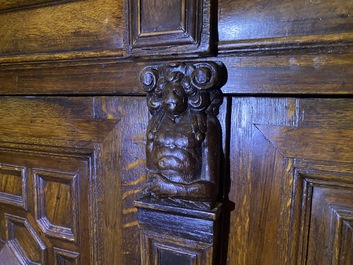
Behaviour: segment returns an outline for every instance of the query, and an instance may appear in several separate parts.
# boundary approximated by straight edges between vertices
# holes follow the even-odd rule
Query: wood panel
[[[92,98],[47,98],[39,97],[17,98],[1,98],[0,112],[5,112],[5,108],[11,105],[13,111],[10,118],[0,118],[1,128],[8,128],[1,131],[0,154],[1,173],[8,180],[1,180],[2,193],[12,193],[17,197],[5,196],[7,200],[0,200],[0,242],[5,242],[1,246],[0,259],[16,260],[20,263],[47,264],[118,264],[131,262],[130,256],[137,261],[133,264],[138,264],[139,258],[138,251],[137,222],[134,218],[136,212],[132,203],[140,189],[134,190],[135,184],[130,180],[143,177],[143,167],[144,151],[142,143],[144,139],[143,131],[146,124],[147,114],[144,98],[107,98],[102,97]],[[76,117],[81,114],[85,119],[86,129],[79,128]],[[27,199],[27,207],[22,203],[18,203],[23,196]],[[52,126],[50,120],[57,120],[58,126]],[[51,137],[60,134],[60,140]],[[40,127],[36,126],[33,121],[39,121]],[[17,183],[9,188],[8,182]],[[121,155],[129,152],[130,156]]]
[[[214,35],[211,31],[211,22],[213,18],[211,15],[211,1],[203,0],[162,1],[150,0],[134,0],[132,1],[126,1],[127,10],[126,11],[128,33],[127,50],[130,54],[144,55],[155,54],[166,55],[182,53],[211,53],[211,47],[214,43]]]
[[[100,0],[93,1],[78,1],[58,4],[58,0],[54,2],[58,5],[47,6],[42,8],[19,10],[15,12],[10,12],[0,13],[0,32],[2,33],[0,49],[0,57],[5,57],[10,61],[17,56],[30,56],[33,60],[37,54],[64,53],[70,57],[74,57],[78,55],[74,52],[85,52],[90,53],[98,50],[103,52],[100,56],[109,51],[116,50],[115,55],[120,54],[116,51],[123,48],[123,2],[111,0],[106,1]],[[4,1],[6,5],[16,2],[17,6],[19,1]],[[30,1],[36,3],[45,1]]]
[[[293,241],[297,240],[297,264],[302,264],[306,262],[310,264],[349,264],[352,260],[352,251],[351,247],[352,239],[352,228],[351,226],[353,209],[352,200],[353,192],[352,175],[333,172],[317,171],[314,170],[306,171],[302,169],[298,169],[295,176],[294,195],[298,200],[294,204],[294,222],[300,222],[298,235],[292,238]],[[297,234],[293,230],[293,235]]]
[[[319,0],[306,1],[302,0],[294,1],[287,0],[283,1],[269,0],[271,1],[239,1],[221,0],[219,3],[219,22],[218,27],[219,31],[220,49],[226,51],[232,49],[239,51],[248,51],[288,49],[286,50],[307,48],[320,46],[323,47],[335,46],[345,44],[352,45],[352,38],[351,33],[353,29],[353,22],[352,18],[353,6],[350,1],[338,0],[328,2]]]
[[[342,53],[295,55],[269,55],[241,57],[233,56],[211,58],[207,60],[219,61],[225,64],[228,72],[228,81],[222,89],[224,93],[251,94],[274,94],[343,95],[352,95],[353,87],[353,54],[349,52]],[[6,95],[12,95],[16,94],[27,95],[45,94],[50,95],[60,94],[83,95],[89,95],[102,93],[112,95],[142,95],[143,91],[138,84],[140,71],[150,63],[141,61],[137,62],[119,62],[103,61],[102,63],[92,62],[87,65],[82,64],[74,66],[70,62],[63,63],[59,66],[50,64],[40,65],[4,65],[0,68],[5,70],[0,72],[0,93]],[[156,65],[164,62],[159,60]]]
[[[5,0],[7,1],[2,1],[0,4],[0,12],[5,12],[12,11],[20,9],[28,8],[32,8],[41,6],[45,6],[50,5],[64,3],[62,2],[78,1],[76,0],[60,0],[53,2],[54,1],[44,0],[28,0],[24,2],[25,1],[17,0]]]
[[[352,210],[352,156],[349,152],[349,148],[345,149],[353,139],[351,117],[352,111],[343,107],[350,104],[350,99],[334,99],[328,104],[328,99],[262,98],[245,98],[233,98],[232,107],[230,141],[230,177],[229,206],[234,205],[234,210],[230,207],[228,258],[228,264],[342,264],[351,260],[351,241],[350,226]],[[337,120],[333,111],[327,117],[324,112],[329,108],[345,110],[337,113]],[[322,135],[326,140],[320,140]]]

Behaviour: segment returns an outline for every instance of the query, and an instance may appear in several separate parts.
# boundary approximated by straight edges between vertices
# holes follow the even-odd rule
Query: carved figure
[[[217,196],[220,167],[221,143],[221,131],[219,122],[216,117],[218,109],[222,102],[222,95],[220,91],[221,77],[219,70],[220,66],[214,63],[185,64],[185,63],[156,67],[146,67],[141,74],[142,87],[148,92],[147,99],[148,106],[152,116],[149,122],[147,130],[146,160],[147,170],[147,179],[140,199],[156,201],[168,204],[198,208],[213,208]]]

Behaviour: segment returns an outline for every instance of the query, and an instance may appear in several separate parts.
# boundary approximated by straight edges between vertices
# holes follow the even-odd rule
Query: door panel
[[[40,97],[20,98],[10,97],[1,99],[0,112],[5,113],[5,108],[11,106],[12,113],[0,118],[0,260],[8,264],[97,264],[122,264],[124,259],[135,259],[134,264],[139,264],[139,255],[135,254],[139,249],[137,224],[133,204],[134,197],[140,190],[139,186],[144,179],[141,166],[144,162],[144,137],[143,133],[147,111],[142,107],[145,103],[143,98],[58,98]],[[122,153],[130,153],[122,157]]]
[[[352,144],[353,136],[352,112],[349,99],[337,99],[253,98],[234,98],[232,105],[230,152],[230,168],[231,188],[228,199],[235,204],[235,209],[231,213],[230,238],[228,250],[229,260],[228,264],[348,264],[351,260],[351,224],[353,200],[352,172],[353,168]],[[330,109],[330,114],[326,115]]]

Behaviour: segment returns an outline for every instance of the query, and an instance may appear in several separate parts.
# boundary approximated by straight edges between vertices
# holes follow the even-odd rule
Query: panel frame
[[[211,10],[211,6],[214,2],[210,0],[182,0],[180,3],[180,13],[181,15],[179,28],[157,31],[143,32],[142,11],[141,6],[143,5],[142,1],[148,4],[148,0],[129,0],[125,0],[125,15],[127,19],[126,26],[126,34],[125,49],[128,56],[146,56],[158,53],[159,57],[181,54],[208,55],[214,54],[216,44],[214,40],[215,36],[211,25],[215,15]],[[167,2],[162,0],[158,0],[160,6]],[[162,21],[158,24],[163,24]]]

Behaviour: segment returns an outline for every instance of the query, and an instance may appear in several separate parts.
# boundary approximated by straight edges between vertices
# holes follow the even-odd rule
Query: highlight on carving
[[[211,62],[204,62],[200,63],[177,63],[160,66],[143,68],[140,79],[143,88],[147,93],[147,105],[152,116],[148,124],[147,133],[146,155],[147,179],[140,199],[144,201],[193,208],[210,209],[214,207],[217,199],[220,170],[221,140],[221,130],[217,115],[223,98],[220,89],[225,80],[223,65]]]

